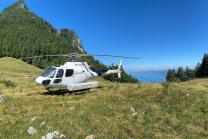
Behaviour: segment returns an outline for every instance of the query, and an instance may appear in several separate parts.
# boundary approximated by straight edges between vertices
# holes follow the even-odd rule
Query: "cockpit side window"
[[[72,69],[66,69],[65,77],[70,77],[74,74],[74,70]]]
[[[62,69],[60,69],[57,71],[56,78],[60,78],[63,77],[64,70]]]
[[[41,75],[42,77],[53,78],[55,74],[56,70],[57,69],[52,67],[50,68]]]

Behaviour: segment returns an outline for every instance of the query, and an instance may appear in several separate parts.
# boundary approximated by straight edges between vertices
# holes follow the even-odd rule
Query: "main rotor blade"
[[[41,56],[33,56],[31,57],[19,58],[23,60],[28,59],[38,58],[47,57],[56,57],[69,56],[67,55],[45,55]]]
[[[131,59],[142,59],[140,58],[135,57],[123,56],[114,55],[106,54],[91,54],[93,55],[89,54],[80,54],[80,56],[90,56],[103,57],[113,57],[118,58]]]
[[[49,57],[70,57],[74,58],[85,57],[91,56],[100,57],[113,57],[117,58],[132,59],[142,59],[140,58],[135,57],[123,56],[116,55],[104,54],[91,54],[93,55],[89,54],[85,54],[73,53],[69,53],[71,54],[56,55],[49,55],[35,56],[23,58],[19,58],[23,60],[28,59],[38,58]]]

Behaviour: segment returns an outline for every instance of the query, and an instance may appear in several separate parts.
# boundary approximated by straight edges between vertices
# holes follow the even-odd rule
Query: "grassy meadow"
[[[97,139],[127,139],[131,138],[138,139],[138,138],[147,139],[155,138],[162,139],[170,139],[175,138],[180,139],[185,138],[189,139],[202,138],[208,138],[208,79],[199,79],[181,83],[161,84],[121,84],[108,82],[102,79],[96,79],[103,83],[101,88],[91,90],[85,93],[77,95],[73,93],[49,93],[42,87],[35,84],[33,79],[40,74],[42,70],[15,59],[6,57],[0,59],[0,93],[6,96],[5,100],[0,103],[0,139],[39,139],[49,132],[58,131],[65,135],[67,139],[83,139],[89,135],[93,135]],[[34,134],[30,135],[26,132],[30,126],[34,127],[38,131]],[[132,106],[137,111],[134,116],[130,110]],[[42,121],[46,121],[44,125],[40,125]],[[35,121],[30,119],[36,117]]]

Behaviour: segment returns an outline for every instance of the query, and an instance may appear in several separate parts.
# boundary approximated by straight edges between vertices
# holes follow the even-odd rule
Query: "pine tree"
[[[194,78],[195,76],[195,71],[193,69],[189,69],[188,66],[185,71],[185,80],[190,80]]]
[[[208,77],[208,54],[206,54],[203,62],[204,64],[204,70],[203,68],[204,77]]]
[[[198,63],[195,68],[195,72],[194,70],[195,74],[195,77],[200,77],[200,69],[199,71],[200,67],[200,63]]]
[[[174,69],[169,69],[167,73],[166,80],[168,82],[172,82],[176,81],[176,73]]]
[[[202,61],[202,63],[198,65],[196,69],[196,73],[197,77],[208,77],[208,54],[204,54]]]
[[[179,67],[177,72],[176,77],[181,81],[185,81],[185,73],[183,68],[181,67]]]

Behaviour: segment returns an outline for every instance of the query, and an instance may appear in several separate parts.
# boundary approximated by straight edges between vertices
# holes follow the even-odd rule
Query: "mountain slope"
[[[9,58],[0,58],[0,93],[6,96],[5,100],[0,103],[0,138],[11,139],[35,138],[39,139],[49,132],[56,131],[60,132],[66,136],[66,138],[77,139],[84,138],[89,135],[93,135],[97,138],[146,138],[171,138],[207,138],[208,134],[208,79],[197,80],[181,83],[172,83],[164,88],[161,84],[143,84],[138,87],[138,84],[119,84],[100,80],[103,87],[91,90],[85,94],[75,95],[68,93],[65,94],[61,92],[51,93],[45,91],[43,87],[35,85],[33,78],[43,71],[20,60]],[[37,132],[33,135],[29,135],[27,131],[29,127],[34,127]],[[9,81],[15,85],[7,86],[5,80]],[[45,121],[45,124],[40,124]]]
[[[7,8],[1,13],[0,18],[0,57],[6,56],[10,56],[18,58],[23,57],[38,55],[57,54],[64,54],[72,52],[81,52],[83,47],[81,42],[76,40],[81,40],[77,36],[75,32],[68,30],[68,36],[63,38],[62,31],[58,31],[49,24],[48,22],[37,16],[29,10],[23,1],[20,1]],[[61,64],[61,58],[46,58],[41,60],[35,59],[32,61],[27,61],[39,67],[47,67],[50,63]]]
[[[32,65],[26,63],[21,60],[15,59],[16,58],[7,57],[3,57],[5,58],[0,58],[0,71],[2,72],[15,73],[19,73],[27,75],[28,74],[33,75],[40,74],[38,73],[42,72],[42,70]]]
[[[74,31],[67,29],[56,30],[52,25],[43,19],[39,17],[29,10],[23,1],[19,1],[4,10],[0,15],[0,57],[8,56],[16,58],[20,58],[25,57],[46,55],[65,54],[73,52],[82,53],[86,53],[83,47],[83,45],[80,39]],[[46,57],[40,58],[30,59],[25,62],[36,66],[40,68],[46,68],[53,65],[61,65],[68,61],[68,57]],[[107,69],[108,67],[91,57],[79,59],[87,62],[91,65],[99,69]],[[123,82],[136,82],[138,81],[124,72],[122,75]],[[113,81],[115,81],[115,78],[109,78]]]

